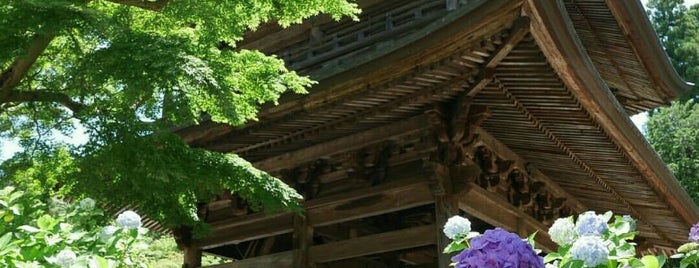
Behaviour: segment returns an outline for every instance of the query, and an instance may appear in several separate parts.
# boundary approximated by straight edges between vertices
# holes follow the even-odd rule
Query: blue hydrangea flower
[[[561,246],[570,245],[574,241],[577,236],[577,234],[575,230],[575,226],[571,218],[558,218],[550,228],[548,232],[553,242]]]
[[[511,233],[499,228],[488,230],[482,235],[474,238],[470,241],[471,247],[462,251],[451,259],[455,264],[455,268],[482,268],[519,267],[544,268],[543,259],[537,255],[529,243],[523,240],[515,234]]]
[[[105,227],[101,230],[101,231],[99,235],[101,241],[105,243],[107,243],[109,240],[114,234],[118,229],[117,227],[110,225]]]
[[[599,237],[595,236],[583,236],[576,240],[573,244],[570,250],[573,259],[583,261],[586,266],[593,267],[603,264],[607,263],[609,254],[609,251],[603,240]]]
[[[459,216],[454,216],[449,218],[444,226],[443,231],[446,236],[450,239],[454,239],[458,236],[464,236],[471,231],[471,222],[466,218]]]
[[[141,225],[141,217],[136,213],[130,210],[128,210],[118,215],[118,216],[116,220],[117,225],[120,227],[128,229],[138,229]]]
[[[593,235],[600,236],[606,232],[608,228],[607,222],[602,215],[596,215],[594,211],[588,211],[579,215],[576,227],[577,231],[580,236],[589,235]]]
[[[55,264],[56,264],[61,267],[69,267],[73,265],[74,264],[77,257],[75,253],[72,250],[68,249],[64,249],[58,253],[55,257]]]
[[[689,235],[689,241],[694,242],[699,242],[699,222],[691,227]]]

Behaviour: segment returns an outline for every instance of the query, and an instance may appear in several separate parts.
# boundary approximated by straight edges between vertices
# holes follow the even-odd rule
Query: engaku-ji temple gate
[[[263,109],[259,120],[239,129],[211,122],[179,131],[191,145],[216,151],[237,153],[258,167],[286,181],[304,196],[305,218],[292,213],[267,215],[250,211],[236,195],[226,195],[206,205],[204,215],[213,228],[211,237],[185,242],[185,264],[198,267],[202,252],[231,258],[223,267],[447,267],[449,259],[440,252],[447,242],[440,229],[447,218],[458,213],[469,217],[478,231],[498,226],[525,235],[538,231],[537,244],[546,251],[555,248],[546,231],[554,219],[590,210],[629,214],[638,220],[640,250],[666,254],[685,240],[688,227],[699,220],[697,208],[629,119],[629,115],[664,105],[688,89],[670,65],[639,1],[622,0],[432,0],[398,1],[360,0],[361,21],[334,22],[322,16],[283,30],[271,24],[247,36],[241,46],[279,55],[291,68],[320,82],[308,95],[286,95],[279,105]]]

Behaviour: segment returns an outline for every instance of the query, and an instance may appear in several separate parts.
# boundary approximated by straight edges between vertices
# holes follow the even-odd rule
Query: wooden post
[[[201,267],[202,252],[196,244],[192,244],[188,246],[183,248],[184,258],[183,268],[192,268]]]
[[[292,268],[311,268],[315,266],[310,258],[309,251],[310,246],[313,242],[313,228],[309,224],[308,215],[300,215],[298,214],[294,216],[293,248],[293,257]]]
[[[432,192],[435,199],[435,215],[437,242],[437,259],[439,268],[448,268],[451,261],[449,255],[442,253],[444,249],[451,241],[443,234],[442,229],[447,220],[451,217],[458,214],[458,200],[452,193],[450,170],[445,164],[427,161],[425,167],[430,183]]]

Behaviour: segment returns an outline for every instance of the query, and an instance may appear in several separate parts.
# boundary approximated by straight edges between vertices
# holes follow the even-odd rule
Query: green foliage
[[[145,229],[131,229],[114,226],[112,232],[107,233],[100,227],[103,223],[103,214],[91,199],[84,199],[72,205],[56,199],[49,203],[44,203],[31,194],[8,187],[0,189],[0,219],[3,223],[0,227],[0,266],[5,267],[122,267],[144,266],[147,261],[147,243],[143,236]]]
[[[687,191],[694,202],[699,204],[699,107],[690,101],[688,102],[675,102],[672,106],[665,108],[661,108],[649,118],[647,125],[647,138],[653,147],[675,175],[682,185]]]
[[[256,51],[235,49],[235,45],[246,31],[256,29],[260,24],[275,21],[284,27],[320,13],[328,14],[336,19],[346,16],[356,19],[357,5],[343,0],[207,1],[171,0],[158,12],[122,4],[135,1],[107,0],[82,1],[78,0],[6,0],[0,8],[0,136],[18,138],[25,151],[1,165],[0,183],[20,186],[25,190],[49,195],[57,191],[75,196],[95,196],[116,205],[137,205],[150,216],[168,226],[188,225],[197,227],[201,224],[197,214],[197,203],[206,202],[225,188],[248,199],[254,207],[271,211],[298,206],[299,195],[279,180],[254,168],[246,161],[236,156],[191,148],[171,131],[174,127],[198,124],[204,114],[213,121],[239,126],[250,120],[257,120],[256,115],[262,104],[276,101],[285,92],[304,93],[314,82],[286,68],[282,60]],[[82,125],[89,138],[83,145],[68,146],[52,138],[56,132],[71,136],[76,123]],[[143,6],[155,3],[143,0]]]
[[[647,125],[647,137],[650,143],[665,162],[695,203],[699,204],[699,146],[699,140],[697,131],[699,127],[699,108],[695,104],[699,99],[696,85],[694,90],[667,108],[660,108],[652,112]],[[652,0],[648,2],[649,15],[655,29],[663,43],[666,51],[678,73],[688,81],[699,81],[699,5],[695,5],[690,8],[685,8],[683,0]]]
[[[648,13],[652,23],[658,35],[662,42],[671,62],[679,74],[688,81],[699,81],[699,4],[688,8],[684,4],[684,0],[650,0],[647,5],[649,9]],[[683,102],[689,99],[694,99],[698,93],[697,88],[682,98]]]

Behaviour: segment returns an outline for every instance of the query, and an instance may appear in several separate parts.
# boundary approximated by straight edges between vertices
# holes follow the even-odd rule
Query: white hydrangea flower
[[[575,239],[577,235],[575,230],[575,226],[571,218],[558,218],[550,228],[548,232],[550,236],[552,241],[561,246],[570,245]]]
[[[138,229],[141,225],[141,217],[136,213],[130,210],[126,211],[122,212],[124,213],[119,214],[116,220],[117,225],[120,227],[128,229]]]
[[[589,235],[591,236],[581,236],[578,240],[574,242],[570,250],[573,259],[583,261],[586,266],[590,267],[594,267],[603,264],[607,263],[609,254],[609,250],[602,239],[599,237]]]
[[[68,267],[72,266],[75,262],[77,256],[72,250],[68,249],[64,249],[58,253],[55,257],[55,264],[59,265],[61,267]]]
[[[84,198],[79,202],[79,206],[81,210],[91,210],[95,208],[95,200],[94,200],[90,198]]]
[[[461,235],[463,236],[467,234],[471,231],[471,222],[466,218],[459,216],[454,216],[449,218],[445,224],[443,230],[444,234],[450,239],[454,240],[457,236]]]
[[[101,230],[101,231],[99,235],[102,242],[107,243],[109,240],[114,234],[118,229],[117,227],[110,225],[105,227]]]

